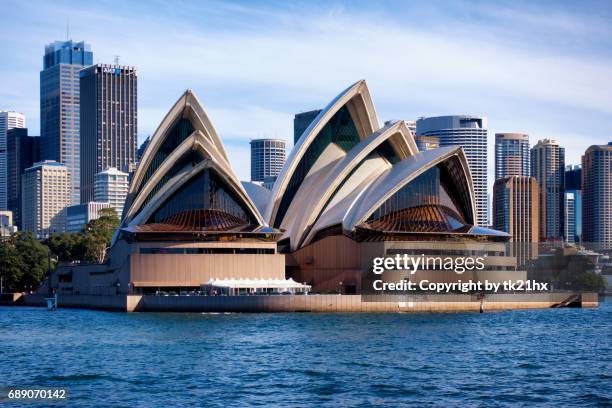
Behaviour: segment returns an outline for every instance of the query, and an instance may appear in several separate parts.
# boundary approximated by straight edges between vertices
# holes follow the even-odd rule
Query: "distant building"
[[[512,236],[509,253],[517,259],[517,266],[522,269],[528,260],[536,258],[538,254],[539,230],[539,201],[538,186],[536,181],[533,177],[521,176],[510,176],[495,181],[493,189],[493,228],[508,233]]]
[[[40,137],[36,136],[28,136],[28,128],[15,128],[8,131],[7,142],[7,188],[8,198],[7,203],[8,208],[13,214],[14,225],[21,229],[22,228],[21,211],[21,199],[22,195],[21,182],[21,177],[25,170],[41,160],[40,155]]]
[[[488,227],[487,197],[487,118],[483,117],[463,115],[423,118],[417,119],[417,136],[437,136],[440,141],[440,146],[461,146],[466,153],[475,192],[476,210],[476,225]]]
[[[72,204],[80,204],[80,96],[79,71],[93,63],[93,53],[89,44],[71,41],[57,41],[46,46],[43,64],[43,69],[40,73],[40,106],[42,157],[48,160],[53,160],[66,165],[72,182]]]
[[[539,188],[540,226],[540,241],[561,240],[564,235],[564,229],[563,224],[564,216],[563,203],[564,205],[565,175],[565,150],[556,140],[548,139],[539,141],[531,150],[531,175],[536,178]]]
[[[495,180],[512,176],[530,176],[530,159],[529,138],[527,134],[517,133],[495,133]]]
[[[267,189],[270,190],[272,190],[275,182],[276,182],[277,176],[268,176],[267,178],[266,176],[262,182],[262,186]]]
[[[564,227],[564,242],[569,243],[576,243],[576,236],[575,231],[576,227],[575,223],[576,217],[576,210],[575,206],[576,200],[576,196],[573,194],[565,191],[564,196],[564,219],[563,223]]]
[[[26,124],[24,115],[20,113],[12,111],[0,111],[0,210],[4,210],[8,208],[8,191],[7,186],[8,182],[7,169],[7,134],[10,129],[17,128],[25,128]]]
[[[284,165],[286,156],[286,142],[281,139],[255,139],[250,142],[251,150],[251,181],[264,181],[266,178],[278,176]]]
[[[95,175],[94,182],[94,202],[105,202],[110,203],[110,207],[114,208],[121,219],[123,210],[123,209],[127,195],[129,182],[128,181],[128,173],[122,172],[115,168],[110,168]]]
[[[12,212],[7,210],[0,210],[0,240],[5,238],[16,232],[17,232],[18,228],[14,225]]]
[[[539,213],[538,186],[536,181],[533,177],[517,176],[512,176],[496,180],[493,189],[493,227],[498,230],[506,232],[512,236],[511,242],[538,242],[539,238]]]
[[[315,110],[299,113],[294,116],[294,145],[296,145],[301,136],[311,123],[318,115],[321,111],[320,108],[319,110]]]
[[[109,168],[114,168],[127,173],[133,170],[136,161],[137,139],[137,70],[133,67],[99,64],[83,69],[80,73],[80,122],[81,174],[80,183],[82,204],[92,201],[94,197],[94,176],[98,173]]]
[[[571,166],[573,165],[567,165],[565,171],[565,190],[582,190],[582,169],[580,165]]]
[[[67,167],[63,164],[48,160],[34,164],[31,168],[26,169],[22,177],[22,222],[24,231],[34,233],[38,239],[47,238],[50,234],[63,232],[65,227],[65,221],[66,207],[70,205],[71,197],[71,182]]]
[[[583,242],[588,243],[602,244],[607,248],[612,247],[612,141],[605,145],[594,145],[589,147],[582,158],[583,202],[582,222]]]
[[[440,147],[440,139],[435,136],[415,136],[415,141],[419,151],[425,151],[438,148]]]
[[[150,141],[150,137],[147,137],[137,150],[136,155],[136,159],[139,163]]]
[[[565,172],[565,221],[564,235],[565,241],[569,243],[574,242],[582,242],[582,170],[580,165],[573,166],[567,165]],[[566,207],[571,206],[571,208]]]
[[[75,233],[81,232],[90,221],[99,218],[99,210],[106,208],[110,208],[110,203],[94,202],[89,202],[89,203],[72,206],[67,207],[66,214],[66,232]]]

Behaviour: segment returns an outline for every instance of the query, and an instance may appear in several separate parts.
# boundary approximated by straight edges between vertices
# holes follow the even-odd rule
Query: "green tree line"
[[[2,279],[3,289],[5,293],[36,290],[45,278],[47,271],[54,269],[56,262],[70,262],[74,261],[103,263],[105,259],[107,249],[110,245],[112,236],[119,225],[119,219],[116,212],[113,208],[106,208],[99,211],[99,218],[89,222],[82,233],[65,233],[53,234],[44,242],[37,241],[31,233],[18,232],[0,241],[0,275]]]

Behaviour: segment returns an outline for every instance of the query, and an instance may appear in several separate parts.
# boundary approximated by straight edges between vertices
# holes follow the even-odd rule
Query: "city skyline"
[[[45,44],[66,38],[65,26],[57,21],[70,21],[70,38],[89,43],[95,49],[94,62],[110,63],[119,54],[120,64],[137,66],[140,75],[139,122],[139,144],[154,131],[169,107],[164,105],[190,87],[199,93],[229,151],[230,160],[241,179],[249,179],[249,139],[264,137],[284,138],[291,147],[294,113],[322,107],[326,97],[351,81],[366,78],[377,91],[373,94],[381,121],[394,118],[413,120],[421,116],[468,114],[488,116],[490,136],[500,131],[529,133],[531,145],[544,138],[554,138],[567,148],[567,164],[578,164],[588,145],[608,143],[612,106],[607,97],[607,90],[598,84],[610,82],[610,28],[605,23],[611,7],[596,7],[596,3],[578,6],[570,3],[557,7],[553,13],[545,4],[531,5],[500,2],[473,7],[467,14],[454,4],[412,5],[384,2],[375,11],[353,8],[349,3],[287,5],[280,3],[243,4],[210,2],[185,4],[183,10],[169,10],[160,2],[152,15],[141,6],[108,2],[102,5],[83,7],[72,2],[32,7],[9,2],[8,12],[1,17],[0,31],[16,40],[2,45],[5,55],[12,55],[0,68],[1,109],[24,112],[33,135],[39,133],[38,78]],[[398,64],[380,64],[380,59],[398,49],[400,45],[408,50]],[[488,138],[489,191],[494,180],[493,138]],[[329,62],[312,71],[305,62],[309,57]],[[451,56],[455,69],[438,62]],[[158,26],[181,27],[170,34]],[[523,27],[520,33],[510,29],[515,22]],[[355,45],[354,36],[364,36],[367,40]],[[370,16],[373,11],[385,24]],[[373,58],[359,59],[365,53]]]

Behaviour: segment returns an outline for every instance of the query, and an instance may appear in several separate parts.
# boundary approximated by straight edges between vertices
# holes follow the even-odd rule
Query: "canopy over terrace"
[[[299,283],[290,278],[288,279],[210,279],[208,283],[201,286],[208,292],[212,292],[216,289],[218,294],[238,295],[239,294],[256,294],[279,293],[287,292],[294,293],[308,293],[312,286]]]

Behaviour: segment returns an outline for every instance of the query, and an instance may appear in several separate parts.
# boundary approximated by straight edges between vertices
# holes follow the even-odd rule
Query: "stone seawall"
[[[58,295],[58,304],[60,308],[67,307],[136,312],[306,312],[445,312],[480,311],[481,301],[467,295],[430,297],[411,301],[364,301],[360,295],[306,295],[248,296],[153,296],[131,295],[108,296],[86,295]],[[568,297],[568,293],[551,293],[536,297],[519,295],[495,295],[481,303],[484,310],[532,309],[549,308],[564,301]],[[22,304],[33,306],[45,306],[44,295],[24,295]],[[582,307],[597,307],[598,302],[597,294],[582,294]]]

